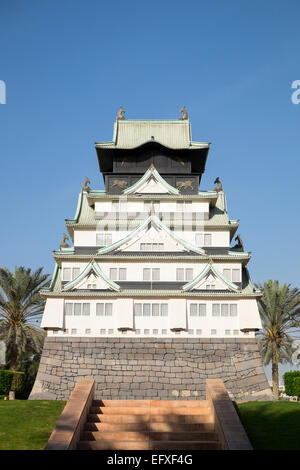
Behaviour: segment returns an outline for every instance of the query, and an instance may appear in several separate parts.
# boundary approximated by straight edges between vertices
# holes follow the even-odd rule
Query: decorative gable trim
[[[128,235],[122,239],[108,246],[99,249],[97,254],[105,254],[119,248],[123,245],[128,242],[137,235],[150,224],[154,224],[158,228],[164,231],[176,242],[180,243],[186,250],[195,252],[196,253],[204,255],[205,251],[201,248],[195,246],[184,240],[179,237],[166,226],[158,217],[154,215],[150,215],[146,220]]]
[[[135,183],[135,184],[128,188],[123,191],[123,194],[127,194],[126,195],[138,192],[139,188],[144,184],[151,178],[152,178],[162,185],[169,194],[179,195],[180,194],[179,190],[168,184],[161,176],[156,169],[153,164],[152,164],[142,177],[142,178]]]
[[[86,277],[87,277],[90,272],[93,271],[95,275],[100,277],[107,285],[108,289],[110,289],[116,291],[120,291],[120,286],[113,281],[108,278],[103,272],[97,263],[92,260],[92,261],[88,263],[84,270],[74,279],[63,286],[63,291],[67,291],[73,288],[77,285]]]
[[[188,291],[194,289],[196,285],[203,280],[205,276],[207,276],[210,272],[218,278],[224,283],[227,285],[230,290],[236,292],[240,290],[235,284],[225,278],[223,274],[219,271],[213,263],[214,262],[209,262],[205,267],[193,280],[183,286],[182,289],[184,291]]]

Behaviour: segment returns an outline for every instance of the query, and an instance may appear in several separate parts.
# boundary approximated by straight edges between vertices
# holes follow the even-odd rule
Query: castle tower
[[[50,287],[42,292],[46,302],[41,326],[48,331],[37,378],[30,398],[67,399],[78,377],[94,377],[96,381],[96,398],[129,398],[194,399],[204,398],[206,378],[221,377],[233,398],[256,399],[270,397],[270,391],[262,365],[254,333],[262,327],[256,302],[261,294],[252,285],[247,268],[250,257],[237,233],[238,220],[231,220],[228,215],[225,195],[218,178],[214,190],[198,190],[209,152],[209,142],[192,142],[189,119],[173,120],[136,120],[116,119],[112,142],[95,143],[100,170],[104,176],[105,190],[91,190],[87,178],[79,195],[75,218],[66,220],[67,231],[74,246],[68,246],[63,239],[59,250],[54,251],[55,269]]]

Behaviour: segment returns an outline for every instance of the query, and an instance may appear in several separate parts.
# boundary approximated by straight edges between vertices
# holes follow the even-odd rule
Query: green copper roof
[[[148,179],[152,177],[161,183],[166,189],[168,191],[172,194],[179,194],[179,190],[168,184],[165,179],[163,179],[153,165],[152,165],[138,181],[130,187],[124,190],[123,193],[124,195],[130,194],[134,192],[142,185],[147,182]]]
[[[103,272],[97,263],[93,262],[89,262],[85,268],[77,277],[66,284],[64,285],[63,290],[63,291],[67,291],[73,288],[82,280],[92,271],[98,276],[102,278],[113,290],[118,291],[120,290],[120,286],[113,281],[108,278]]]
[[[165,225],[164,225],[162,221],[158,219],[158,217],[154,215],[150,215],[146,220],[135,229],[122,239],[108,246],[102,248],[98,250],[98,254],[105,254],[118,248],[125,243],[129,241],[149,224],[152,223],[157,226],[161,229],[165,231],[172,239],[178,242],[186,248],[194,252],[201,254],[205,254],[205,251],[201,248],[199,248],[184,240],[179,237]]]
[[[187,283],[182,287],[183,291],[188,291],[192,289],[211,271],[213,272],[215,276],[223,281],[230,289],[234,291],[238,291],[239,289],[237,286],[225,278],[224,276],[217,268],[213,263],[208,263],[205,267],[193,280],[188,283]]]

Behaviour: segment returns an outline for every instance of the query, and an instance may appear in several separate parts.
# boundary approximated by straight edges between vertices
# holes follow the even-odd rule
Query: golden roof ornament
[[[70,246],[66,243],[66,240],[69,240],[69,237],[64,233],[63,237],[60,243],[60,249],[62,248],[66,248]]]
[[[90,181],[88,177],[86,177],[83,184],[82,189],[82,191],[90,192],[91,188],[87,185],[90,184]]]
[[[121,105],[116,119],[119,120],[124,120],[126,119],[124,115],[122,114],[126,113],[126,112],[122,106]]]
[[[188,114],[185,108],[185,106],[183,106],[180,111],[182,114],[179,119],[180,120],[188,120]]]
[[[218,192],[223,191],[223,189],[221,181],[220,182],[219,177],[217,177],[214,182],[214,184],[218,184],[217,185],[214,189],[214,191]]]

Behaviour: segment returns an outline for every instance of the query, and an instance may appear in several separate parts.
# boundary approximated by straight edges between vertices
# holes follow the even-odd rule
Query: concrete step
[[[140,407],[128,406],[130,407],[122,406],[105,407],[99,406],[93,406],[89,409],[91,414],[104,414],[133,415],[144,415],[148,414],[155,415],[206,415],[210,414],[210,409],[206,407],[194,407],[182,406],[164,407],[160,406],[154,407],[150,407],[138,406]]]
[[[177,450],[217,450],[221,447],[217,441],[203,441],[199,442],[193,441],[144,441],[125,441],[111,440],[107,441],[101,440],[97,440],[93,441],[80,441],[78,445],[78,450]]]
[[[204,400],[93,400],[92,405],[94,407],[165,407],[192,407],[209,407],[208,401]]]
[[[217,441],[217,434],[213,432],[202,431],[198,432],[178,432],[175,425],[174,430],[169,432],[141,431],[98,431],[94,432],[90,431],[82,431],[81,440],[86,441],[97,441],[99,440],[108,442],[111,441],[182,441],[202,441]]]
[[[169,422],[148,422],[124,423],[114,422],[116,423],[108,422],[86,422],[84,429],[86,431],[142,431],[173,432],[172,431],[176,425],[176,431],[180,432],[201,431],[214,431],[214,425],[212,422],[200,423],[176,423],[176,424]]]
[[[212,423],[213,421],[211,414],[181,414],[156,414],[152,415],[148,414],[108,414],[90,413],[87,418],[87,422],[91,423],[99,422],[104,423],[151,423],[186,423],[190,424],[195,423]]]

